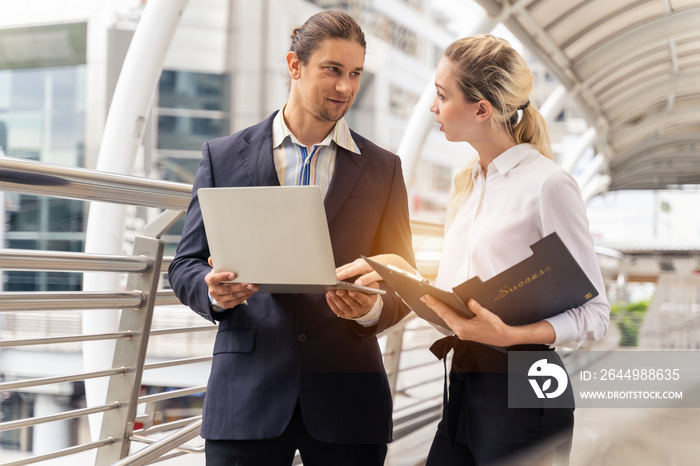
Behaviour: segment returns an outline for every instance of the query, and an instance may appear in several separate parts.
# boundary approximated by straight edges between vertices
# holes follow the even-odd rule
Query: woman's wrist
[[[508,344],[503,346],[511,346],[525,344],[541,344],[550,345],[555,341],[556,335],[552,326],[546,321],[539,322],[522,326],[507,326],[507,330],[505,338]]]

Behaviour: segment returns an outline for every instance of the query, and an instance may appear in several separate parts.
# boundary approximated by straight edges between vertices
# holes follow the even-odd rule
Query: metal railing
[[[114,340],[116,345],[112,367],[108,369],[0,382],[0,393],[34,389],[51,385],[108,378],[107,403],[52,414],[0,422],[0,432],[31,428],[47,423],[103,413],[100,438],[60,450],[4,463],[3,466],[19,466],[94,450],[96,465],[141,465],[185,454],[203,452],[203,446],[184,445],[199,435],[201,416],[197,415],[168,422],[161,422],[156,406],[161,402],[205,392],[206,386],[185,387],[163,393],[140,396],[144,371],[211,362],[211,357],[201,355],[146,363],[147,346],[151,338],[171,335],[200,334],[216,329],[213,325],[153,328],[154,311],[157,306],[179,304],[171,290],[159,290],[162,274],[171,258],[163,258],[165,243],[161,236],[184,214],[189,202],[191,186],[182,184],[52,165],[4,157],[0,161],[0,189],[19,193],[152,207],[166,210],[145,227],[142,235],[136,237],[132,254],[125,256],[9,249],[0,249],[0,270],[13,270],[128,273],[126,290],[109,292],[0,292],[0,320],[10,316],[49,315],[68,310],[99,311],[107,309],[121,309],[119,328],[112,332],[11,338],[0,341],[0,351],[12,348],[30,349],[52,345]],[[384,363],[395,397],[403,397],[395,411],[395,440],[439,418],[440,413],[442,381],[442,365],[435,360],[406,364],[406,356],[417,348],[403,345],[424,330],[408,319],[384,333]],[[399,376],[431,365],[438,369],[418,384],[406,384]],[[442,230],[429,223],[414,222],[412,227],[423,234],[442,234]],[[428,396],[417,394],[416,386],[435,384],[435,393]],[[132,452],[134,442],[147,446]],[[5,334],[8,330],[6,324],[0,327]]]

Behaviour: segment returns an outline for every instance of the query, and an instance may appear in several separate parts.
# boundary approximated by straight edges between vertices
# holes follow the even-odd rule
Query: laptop
[[[332,248],[321,191],[318,186],[266,186],[266,187],[200,188],[198,194],[204,225],[215,272],[232,271],[238,276],[232,282],[257,284],[261,291],[275,293],[324,293],[328,290],[355,290],[370,294],[385,294],[383,290],[338,281]]]

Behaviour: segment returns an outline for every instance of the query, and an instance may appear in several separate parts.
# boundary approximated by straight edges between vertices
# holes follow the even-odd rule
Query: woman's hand
[[[461,340],[467,340],[497,346],[508,346],[512,345],[509,332],[510,327],[505,324],[499,317],[477,303],[474,299],[470,299],[467,304],[475,315],[475,317],[468,319],[459,314],[449,306],[430,295],[425,295],[421,300],[425,303],[442,318]]]
[[[430,295],[425,295],[421,300],[440,316],[460,340],[468,340],[484,344],[503,347],[521,344],[550,344],[554,342],[556,336],[553,328],[548,322],[543,321],[521,326],[510,326],[504,323],[500,317],[481,305],[475,299],[470,299],[467,304],[476,317],[468,319],[459,314],[449,306]]]

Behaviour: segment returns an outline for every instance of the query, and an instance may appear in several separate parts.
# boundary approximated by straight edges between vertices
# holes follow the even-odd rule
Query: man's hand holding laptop
[[[217,273],[212,269],[205,277],[205,281],[208,286],[208,292],[212,299],[221,307],[225,309],[230,309],[244,302],[258,291],[258,286],[253,284],[239,283],[229,283],[236,278],[235,273],[229,272],[221,272]],[[208,258],[209,265],[213,267],[212,258]]]
[[[372,295],[352,290],[329,290],[326,294],[326,299],[332,311],[339,317],[347,319],[356,319],[367,315],[374,307],[380,297],[376,294]],[[362,286],[368,286],[377,290],[380,286],[376,282],[366,285],[360,278],[353,284]],[[336,269],[339,278],[341,276],[348,278],[355,275],[344,275],[341,271],[346,265]]]

